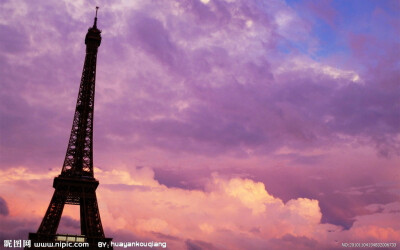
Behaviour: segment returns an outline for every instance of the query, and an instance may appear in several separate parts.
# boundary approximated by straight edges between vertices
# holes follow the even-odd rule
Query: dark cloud
[[[154,179],[158,181],[159,183],[167,186],[168,187],[176,187],[191,190],[197,189],[198,190],[203,190],[206,183],[210,177],[210,170],[200,169],[195,170],[195,169],[188,170],[180,169],[176,170],[167,168],[155,168],[154,171],[155,174]]]
[[[141,13],[133,13],[131,21],[132,25],[130,29],[132,33],[132,42],[137,44],[148,53],[155,57],[162,62],[168,65],[169,64],[174,65],[174,59],[177,55],[177,50],[175,46],[171,40],[169,32],[165,29],[162,23],[158,20],[147,16]]]
[[[7,204],[7,203],[1,196],[0,198],[0,215],[6,216],[9,215],[9,210]]]
[[[214,249],[218,249],[210,243],[198,240],[186,240],[185,243],[187,248],[185,249],[190,250],[197,250],[210,249],[210,250]]]
[[[299,237],[288,234],[286,236],[285,234],[282,238],[276,239],[272,239],[269,241],[271,249],[314,249],[321,248],[321,247],[320,243],[313,239],[310,239],[306,237],[302,236]]]
[[[81,233],[80,224],[80,220],[75,219],[69,216],[64,215],[63,217],[62,215],[57,231],[57,233],[66,234],[71,234],[76,235]]]
[[[34,220],[20,219],[8,216],[9,217],[6,217],[2,218],[2,222],[0,226],[0,240],[3,244],[4,240],[26,240],[28,237],[28,233],[31,232],[35,232],[38,221]]]

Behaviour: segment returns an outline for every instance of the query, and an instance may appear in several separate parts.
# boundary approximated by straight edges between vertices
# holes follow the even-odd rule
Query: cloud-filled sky
[[[94,154],[95,176],[100,182],[97,193],[105,234],[117,241],[153,240],[166,241],[169,249],[242,249],[339,248],[343,242],[400,242],[400,196],[400,11],[399,1],[357,0],[348,1],[268,0],[75,1],[3,1],[0,7],[0,239],[26,239],[28,232],[36,231],[53,193],[52,180],[61,170],[70,131],[85,53],[84,37],[93,20],[96,5],[100,6],[98,26],[102,31],[102,43],[98,51],[94,130]],[[58,232],[79,233],[79,209],[67,205]]]

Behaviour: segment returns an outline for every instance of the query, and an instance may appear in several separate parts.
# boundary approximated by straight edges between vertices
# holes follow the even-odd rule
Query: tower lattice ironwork
[[[96,249],[99,242],[106,242],[110,244],[112,238],[106,238],[103,230],[95,191],[100,183],[94,178],[93,167],[93,128],[95,85],[97,52],[101,42],[101,31],[97,27],[97,13],[98,7],[96,7],[96,14],[93,26],[89,28],[85,38],[86,49],[86,53],[80,85],[74,117],[66,154],[61,173],[60,175],[54,178],[53,186],[55,190],[45,215],[36,233],[29,233],[29,239],[33,240],[31,245],[35,248],[34,243],[77,242],[86,242],[90,244],[90,247],[84,249]],[[65,204],[80,205],[80,219],[81,235],[77,235],[73,236],[69,235],[57,234],[57,231],[63,210]]]

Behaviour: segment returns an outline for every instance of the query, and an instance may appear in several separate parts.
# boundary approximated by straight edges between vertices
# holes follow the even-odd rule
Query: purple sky
[[[85,53],[84,36],[93,22],[94,6],[100,5],[98,25],[103,39],[98,52],[94,131],[94,150],[95,176],[101,181],[98,193],[104,191],[104,208],[100,207],[102,218],[115,218],[119,208],[106,197],[107,192],[123,193],[137,186],[153,187],[159,185],[173,199],[185,201],[184,192],[194,195],[186,202],[196,202],[198,192],[219,195],[229,205],[221,190],[233,190],[236,185],[254,185],[256,191],[260,188],[290,208],[291,201],[318,201],[321,216],[317,226],[331,225],[352,233],[348,242],[370,239],[392,241],[400,235],[400,228],[389,221],[400,217],[400,61],[400,5],[398,1],[312,1],[200,0],[164,1],[40,1],[1,1],[0,6],[0,181],[0,217],[16,228],[10,232],[0,227],[6,237],[15,237],[37,229],[53,192],[51,180],[61,169],[69,136]],[[146,227],[117,227],[103,222],[106,232],[122,235],[121,240],[170,238],[189,249],[219,249],[241,226],[230,226],[231,234],[214,242],[215,233],[222,229],[210,222],[201,228],[210,237],[198,238],[181,232],[183,227],[155,214],[146,214],[156,226],[150,229]],[[248,226],[261,233],[243,240],[256,248],[264,241],[274,248],[284,241],[288,248],[297,241],[309,248],[331,243],[328,236],[321,241],[314,235],[303,235],[290,230],[274,235],[269,229],[255,226]],[[37,199],[32,192],[20,196],[29,186],[34,190],[46,190],[46,196],[36,203],[38,209],[31,218],[17,209],[25,198]],[[131,213],[138,226],[144,215],[133,209]],[[240,200],[257,214],[259,210],[246,200]],[[202,209],[216,215],[210,206],[198,203]],[[141,197],[143,190],[129,193],[133,197]],[[142,197],[157,197],[157,189]],[[388,223],[376,229],[384,215]],[[161,221],[166,221],[168,230],[160,229]],[[357,231],[362,224],[365,230]]]

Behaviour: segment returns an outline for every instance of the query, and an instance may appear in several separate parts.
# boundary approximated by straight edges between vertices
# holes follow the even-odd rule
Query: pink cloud
[[[188,244],[211,246],[217,248],[244,249],[250,245],[258,249],[264,246],[273,246],[279,248],[277,243],[282,241],[282,245],[300,243],[307,249],[317,247],[334,247],[341,242],[346,242],[351,239],[374,241],[395,241],[400,233],[400,229],[393,219],[399,216],[399,203],[395,203],[379,206],[380,213],[375,206],[370,206],[372,214],[355,217],[356,221],[349,231],[335,225],[321,223],[322,215],[318,200],[305,198],[292,199],[285,202],[269,194],[263,183],[244,178],[226,178],[216,174],[209,180],[205,191],[170,188],[160,184],[154,179],[152,170],[148,168],[133,168],[137,175],[131,175],[125,171],[100,171],[99,177],[110,182],[101,185],[98,191],[98,196],[103,223],[106,227],[106,232],[128,232],[134,237],[156,240],[166,240],[171,247],[183,248]],[[37,201],[30,204],[30,209],[39,212],[29,214],[17,212],[24,199],[17,200],[6,196],[5,201],[13,201],[9,215],[1,215],[10,223],[19,223],[25,226],[37,224],[46,208],[47,200]],[[67,206],[63,217],[64,221],[59,229],[73,233],[79,229],[76,224],[80,214]],[[9,180],[1,181],[0,189],[3,193],[6,185],[21,191],[20,180]],[[23,192],[25,198],[33,194]],[[120,240],[117,233],[114,237],[115,241]],[[41,178],[49,180],[46,175]]]

